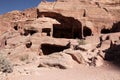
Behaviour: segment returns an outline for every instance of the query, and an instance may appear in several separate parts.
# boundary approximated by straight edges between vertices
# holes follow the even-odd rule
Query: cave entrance
[[[38,32],[38,30],[34,29],[24,29],[24,35],[26,36],[30,34],[31,35],[32,35]]]
[[[51,28],[43,28],[42,31],[43,33],[47,33],[47,36],[50,36]]]
[[[69,47],[68,46],[64,46],[52,44],[41,44],[41,48],[43,52],[44,55],[48,55],[54,53],[55,52],[59,52],[65,50],[63,49],[68,49]]]
[[[104,27],[101,31],[102,34],[106,34],[111,32],[110,29],[106,29]]]
[[[57,20],[60,24],[53,24],[53,30],[52,34],[53,32],[52,36],[56,38],[65,38],[72,39],[77,38],[82,39],[82,26],[81,22],[77,19],[76,19],[73,17],[68,17],[64,16],[59,13],[51,12],[39,12],[38,15],[38,17],[42,17],[44,14],[44,17],[49,17]]]
[[[83,28],[83,35],[84,37],[89,36],[93,35],[92,34],[92,33],[91,29],[85,26]]]

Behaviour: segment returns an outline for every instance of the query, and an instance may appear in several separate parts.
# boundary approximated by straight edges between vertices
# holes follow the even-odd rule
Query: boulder
[[[60,52],[61,53],[54,53],[50,55],[46,56],[41,56],[39,60],[39,64],[38,67],[54,67],[62,69],[72,68],[74,63],[75,63],[75,62],[70,55]]]
[[[67,49],[69,50],[64,50],[64,54],[65,53],[71,56],[73,60],[77,62],[79,64],[83,64],[91,66],[93,66],[97,67],[103,65],[104,62],[102,57],[98,54],[98,51],[90,52],[92,51],[85,51],[75,50]]]
[[[7,46],[14,47],[16,47],[22,44],[24,44],[25,45],[29,39],[29,37],[19,36],[21,35],[17,36],[7,39]]]
[[[84,64],[85,62],[84,56],[83,56],[79,50],[73,51],[75,50],[68,49],[66,50],[63,51],[63,52],[71,56],[73,60],[80,64]]]

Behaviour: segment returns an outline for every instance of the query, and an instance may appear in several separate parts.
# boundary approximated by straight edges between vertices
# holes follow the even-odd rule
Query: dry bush
[[[25,61],[29,59],[29,55],[25,54],[27,55],[24,55],[20,57],[20,61]]]
[[[86,40],[81,39],[77,39],[79,45],[85,45],[88,44],[84,41]]]
[[[13,72],[13,67],[9,60],[7,58],[0,54],[0,71],[4,73],[9,73]]]

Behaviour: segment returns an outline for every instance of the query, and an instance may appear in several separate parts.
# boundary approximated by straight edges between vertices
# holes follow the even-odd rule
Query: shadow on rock
[[[117,43],[117,44],[110,45],[112,46],[110,48],[106,50],[105,59],[106,60],[111,62],[117,66],[120,67],[120,44]]]

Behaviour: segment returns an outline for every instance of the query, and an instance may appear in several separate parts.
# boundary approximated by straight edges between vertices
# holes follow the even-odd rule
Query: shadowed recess
[[[31,35],[32,35],[38,32],[38,30],[34,28],[29,28],[31,29],[24,29],[24,35],[26,36],[30,34]]]
[[[120,21],[115,23],[114,23],[112,27],[111,32],[120,32]]]
[[[117,66],[119,66],[120,68],[120,45],[112,44],[110,48],[106,50],[105,59],[106,60],[110,61]]]
[[[112,30],[103,28],[101,31],[102,34],[107,34],[111,32],[111,31]]]
[[[92,34],[92,33],[91,29],[85,26],[83,28],[83,35],[84,37],[89,36],[93,35]]]
[[[43,52],[44,55],[48,55],[54,53],[55,52],[59,52],[65,50],[63,49],[68,49],[69,47],[68,46],[64,46],[52,44],[41,44],[41,48]]]
[[[42,31],[43,32],[47,34],[47,36],[50,36],[51,29],[49,28],[43,28]]]

